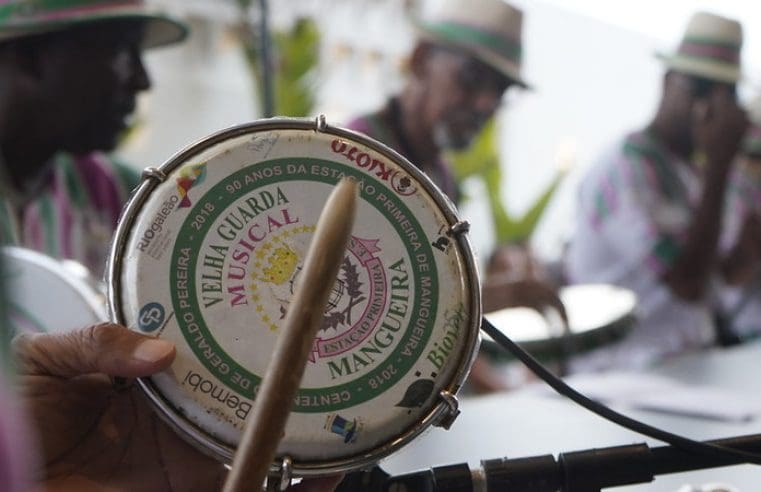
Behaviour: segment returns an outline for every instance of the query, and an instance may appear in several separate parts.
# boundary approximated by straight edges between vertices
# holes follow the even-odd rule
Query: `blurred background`
[[[653,53],[674,49],[691,13],[704,9],[741,20],[745,31],[743,56],[746,78],[739,91],[746,102],[758,91],[761,72],[761,4],[737,0],[685,0],[622,2],[595,0],[512,0],[524,13],[524,74],[535,90],[509,93],[496,121],[496,147],[501,174],[500,198],[510,213],[518,217],[532,206],[561,168],[568,170],[532,229],[523,232],[540,259],[557,260],[573,227],[576,189],[580,176],[602,150],[625,132],[645,126],[654,111],[663,71]],[[407,14],[426,7],[424,0],[269,0],[268,19],[275,72],[275,114],[306,115],[326,114],[329,122],[339,124],[381,105],[388,95],[398,89],[404,76],[405,58],[414,41]],[[145,59],[153,79],[154,89],[143,95],[133,129],[119,152],[138,168],[160,164],[177,151],[196,140],[225,127],[263,117],[259,40],[261,13],[259,0],[153,0],[154,4],[185,18],[193,26],[189,41],[176,47],[148,52]],[[482,260],[493,248],[496,236],[488,218],[491,214],[483,179],[464,177],[462,185],[468,198],[461,208],[462,216],[479,226],[471,230],[477,253]]]

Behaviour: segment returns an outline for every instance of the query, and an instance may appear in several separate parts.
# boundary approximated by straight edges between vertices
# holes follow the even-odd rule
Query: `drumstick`
[[[229,492],[260,490],[273,461],[298,389],[316,333],[322,322],[324,310],[344,256],[354,219],[357,196],[357,184],[353,179],[343,178],[328,198],[318,221],[292,301],[288,309],[281,333],[276,342],[273,353],[255,400],[251,418],[244,431],[223,490]]]

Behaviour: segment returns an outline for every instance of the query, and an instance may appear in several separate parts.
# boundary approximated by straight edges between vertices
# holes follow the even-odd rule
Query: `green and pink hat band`
[[[716,40],[701,38],[688,38],[683,40],[678,49],[677,54],[681,56],[734,65],[740,64],[740,45],[731,43],[722,43]]]
[[[16,38],[36,34],[50,32],[88,23],[118,20],[136,20],[146,22],[147,29],[144,47],[150,47],[173,43],[184,39],[187,34],[187,27],[178,20],[149,10],[143,0],[17,0],[0,2],[0,40]]]
[[[456,44],[476,46],[493,52],[517,65],[520,65],[522,54],[521,45],[519,41],[507,38],[501,35],[461,23],[453,22],[439,22],[435,23],[421,23],[420,27],[443,40]]]
[[[73,16],[78,17],[90,14],[101,14],[111,11],[123,10],[125,7],[140,8],[144,6],[144,2],[140,0],[116,0],[112,1],[96,0],[48,0],[30,1],[24,1],[6,2],[3,6],[0,2],[0,25],[33,19],[38,22],[64,20]]]

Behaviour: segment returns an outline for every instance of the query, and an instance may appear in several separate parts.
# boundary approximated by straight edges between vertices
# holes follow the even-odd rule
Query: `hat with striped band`
[[[669,54],[657,54],[669,69],[682,73],[720,82],[735,83],[741,78],[740,57],[740,52],[743,40],[742,26],[739,22],[728,18],[705,12],[698,12],[691,17],[681,41],[675,53]]]
[[[120,20],[134,20],[144,22],[145,32],[142,45],[145,49],[179,42],[185,38],[188,30],[186,26],[178,20],[148,8],[143,0],[11,0],[0,3],[0,42],[8,40],[63,30],[77,26],[101,22]]]
[[[414,23],[417,33],[420,39],[456,48],[466,52],[505,75],[524,88],[529,87],[521,75],[522,42],[521,44],[523,12],[501,0],[444,0],[424,18],[417,19]]]

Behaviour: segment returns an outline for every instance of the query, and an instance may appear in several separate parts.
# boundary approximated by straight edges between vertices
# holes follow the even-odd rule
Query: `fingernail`
[[[136,347],[132,355],[134,359],[146,362],[154,362],[160,360],[170,354],[174,348],[174,344],[168,341],[157,339],[150,339],[142,342]]]

